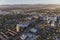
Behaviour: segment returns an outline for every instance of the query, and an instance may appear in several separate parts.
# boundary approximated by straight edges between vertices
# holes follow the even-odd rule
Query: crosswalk
[[[0,39],[3,40],[7,40],[1,35],[0,34]]]
[[[9,39],[9,38],[5,33],[1,32],[0,32],[0,36],[2,36],[0,38],[3,37],[2,39]]]
[[[10,29],[7,30],[13,33],[13,34],[17,34],[18,33]]]
[[[9,29],[5,32],[0,32],[0,39],[3,40],[9,40],[9,35],[8,34],[12,35],[11,36],[11,37],[16,35],[18,33],[10,29]]]

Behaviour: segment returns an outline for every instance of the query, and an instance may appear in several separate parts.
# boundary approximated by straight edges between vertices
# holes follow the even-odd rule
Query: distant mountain
[[[46,8],[51,9],[60,8],[60,5],[52,4],[21,4],[19,5],[0,5],[0,9],[5,9],[10,8],[8,9],[15,8],[32,8],[36,7],[39,8],[37,7],[42,8]]]

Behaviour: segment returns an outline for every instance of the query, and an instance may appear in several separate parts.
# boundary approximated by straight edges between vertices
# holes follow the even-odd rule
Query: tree
[[[37,38],[37,40],[41,40],[41,37],[40,34]]]

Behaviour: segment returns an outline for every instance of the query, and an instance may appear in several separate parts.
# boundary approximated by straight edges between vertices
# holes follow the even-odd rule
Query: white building
[[[24,33],[20,38],[23,40],[25,40],[27,37],[26,33],[25,35]]]
[[[56,25],[55,21],[51,21],[51,25],[52,27],[56,27]]]
[[[25,28],[29,26],[29,23],[25,22],[27,23],[21,23],[17,24],[16,29],[17,32],[19,32],[20,28]]]
[[[34,28],[33,29],[32,27],[30,31],[34,33],[37,33],[38,31],[38,29]]]
[[[29,33],[25,34],[23,34],[20,38],[23,40],[36,40],[37,36],[33,34]]]
[[[32,17],[26,17],[27,20],[32,20],[34,18]]]
[[[47,20],[57,21],[57,16],[50,16],[52,17],[47,17]]]

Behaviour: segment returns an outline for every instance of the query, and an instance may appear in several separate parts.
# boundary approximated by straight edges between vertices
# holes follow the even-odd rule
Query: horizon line
[[[40,4],[45,5],[60,5],[60,4],[51,4],[53,3],[50,4],[38,3],[34,4],[0,4],[1,5],[36,5]]]

